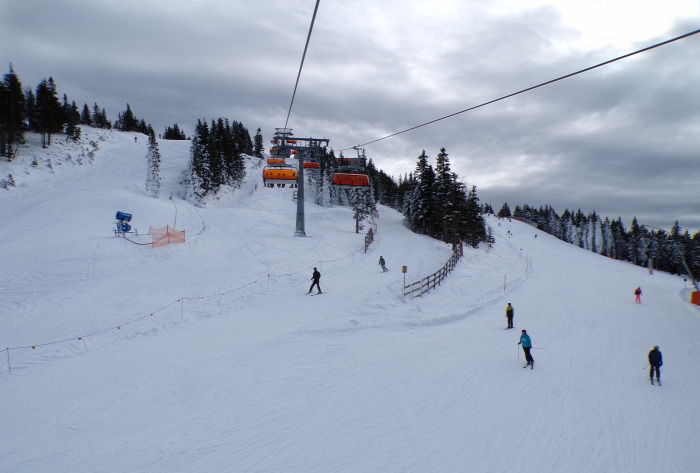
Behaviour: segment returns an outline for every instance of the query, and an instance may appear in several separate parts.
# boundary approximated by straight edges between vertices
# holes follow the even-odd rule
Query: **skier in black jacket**
[[[648,353],[648,359],[650,367],[650,372],[649,372],[651,384],[654,384],[653,376],[655,371],[658,384],[660,385],[660,368],[663,364],[662,359],[662,354],[659,350],[659,346],[654,346],[652,350]]]
[[[312,289],[316,286],[318,290],[318,294],[321,294],[322,292],[320,288],[320,279],[321,275],[319,271],[318,271],[316,267],[314,267],[314,271],[311,279],[313,280],[312,284],[307,294],[311,293]]]

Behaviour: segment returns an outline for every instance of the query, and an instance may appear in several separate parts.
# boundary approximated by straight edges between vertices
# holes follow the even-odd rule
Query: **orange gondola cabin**
[[[333,184],[338,186],[349,187],[365,187],[369,186],[369,176],[365,174],[343,173],[333,173]]]
[[[297,187],[298,181],[298,172],[296,168],[270,167],[265,167],[263,170],[263,182],[266,187]]]

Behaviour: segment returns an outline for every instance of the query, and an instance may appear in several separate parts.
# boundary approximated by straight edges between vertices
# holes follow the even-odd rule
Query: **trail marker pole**
[[[403,265],[405,266],[402,266],[403,280],[402,296],[402,300],[405,304],[405,289],[406,285],[405,282],[407,270],[407,266]]]

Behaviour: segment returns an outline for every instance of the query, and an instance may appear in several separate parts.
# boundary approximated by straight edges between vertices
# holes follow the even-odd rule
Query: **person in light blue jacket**
[[[528,365],[532,368],[530,369],[534,368],[534,360],[531,355],[530,351],[532,347],[531,337],[527,334],[526,330],[523,329],[521,334],[520,341],[517,343],[522,346],[527,364],[522,368],[526,368]]]

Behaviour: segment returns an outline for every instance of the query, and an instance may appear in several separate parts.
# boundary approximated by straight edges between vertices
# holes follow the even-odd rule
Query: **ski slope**
[[[366,254],[363,249],[364,233],[356,234],[350,208],[319,208],[307,188],[305,238],[294,237],[296,209],[291,190],[263,188],[260,165],[251,157],[244,185],[196,208],[182,200],[182,179],[188,163],[189,142],[160,141],[162,190],[158,200],[145,195],[147,139],[135,134],[85,129],[81,145],[59,142],[43,151],[36,135],[14,163],[0,162],[0,176],[13,175],[17,186],[0,190],[0,262],[0,346],[8,362],[0,371],[0,471],[5,473],[196,472],[521,472],[695,472],[700,461],[700,414],[696,405],[700,390],[700,308],[688,303],[690,291],[681,278],[605,258],[560,241],[519,222],[487,218],[497,243],[468,250],[440,288],[414,300],[402,298],[403,264],[407,266],[406,282],[416,281],[442,267],[452,252],[448,245],[407,231],[399,213],[380,206],[375,240]],[[148,242],[148,227],[174,226],[186,232],[187,243],[154,249],[113,236],[115,211],[132,212],[133,242]],[[657,344],[664,355],[663,387],[649,385],[646,355]],[[535,370],[523,369],[523,355],[517,343],[522,327],[533,337]],[[313,266],[320,268],[323,296],[307,295]],[[515,330],[505,330],[507,301],[515,307]],[[642,286],[642,304],[635,304],[633,290]],[[377,261],[382,254],[390,271],[382,273]]]

